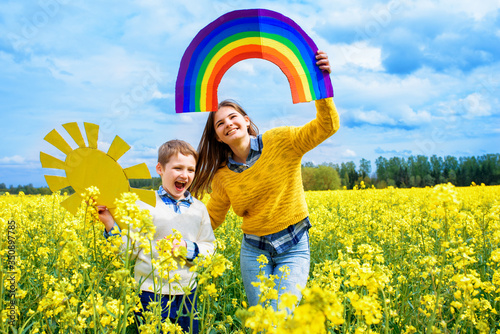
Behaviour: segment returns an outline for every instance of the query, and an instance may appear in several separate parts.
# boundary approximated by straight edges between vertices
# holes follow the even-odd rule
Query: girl
[[[269,261],[263,269],[266,276],[275,275],[279,277],[283,274],[279,269],[285,266],[289,268],[288,278],[280,281],[279,297],[284,292],[294,293],[300,301],[301,295],[297,285],[305,287],[309,273],[310,257],[308,229],[311,227],[301,177],[301,157],[336,132],[339,126],[339,119],[332,98],[316,100],[317,118],[301,127],[279,127],[268,131],[262,135],[258,135],[258,129],[239,105],[231,101],[224,101],[219,104],[218,111],[210,113],[198,149],[199,157],[192,193],[199,198],[211,190],[211,196],[207,206],[214,230],[222,224],[231,205],[235,213],[243,218],[242,228],[244,235],[241,246],[240,261],[242,277],[250,307],[259,303],[259,288],[252,285],[257,279],[260,269],[256,258],[263,254]],[[318,50],[316,57],[319,68],[330,73],[330,65],[326,53]],[[277,310],[277,301],[273,300],[270,304]]]

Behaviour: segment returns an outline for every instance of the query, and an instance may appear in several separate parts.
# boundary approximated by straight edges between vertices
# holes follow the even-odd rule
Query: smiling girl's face
[[[248,129],[250,125],[250,120],[248,116],[244,116],[235,109],[231,107],[226,106],[221,108],[214,114],[214,126],[218,142],[219,141],[225,143],[231,146],[235,142],[249,137]]]

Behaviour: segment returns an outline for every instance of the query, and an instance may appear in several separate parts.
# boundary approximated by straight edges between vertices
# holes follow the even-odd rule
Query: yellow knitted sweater
[[[213,178],[211,196],[207,206],[212,225],[214,229],[222,224],[231,205],[237,215],[243,217],[242,229],[244,233],[262,236],[278,232],[300,221],[308,216],[308,212],[301,177],[301,159],[304,154],[318,145],[337,131],[339,127],[339,118],[332,98],[315,101],[317,112],[316,118],[303,126],[299,127],[288,126],[271,129],[262,135],[263,149],[260,157],[251,167],[240,173],[233,172],[226,166],[219,169]]]

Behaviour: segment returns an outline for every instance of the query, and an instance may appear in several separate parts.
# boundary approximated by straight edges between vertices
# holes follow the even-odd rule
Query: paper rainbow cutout
[[[187,48],[182,58],[176,84],[176,113],[203,111],[216,111],[218,103],[217,92],[220,81],[227,70],[236,63],[244,59],[257,58],[268,60],[279,66],[289,81],[293,103],[306,102],[333,96],[333,90],[329,74],[320,70],[316,63],[315,55],[318,49],[312,39],[293,21],[284,15],[270,10],[260,9],[235,10],[223,15],[208,25],[200,31]]]

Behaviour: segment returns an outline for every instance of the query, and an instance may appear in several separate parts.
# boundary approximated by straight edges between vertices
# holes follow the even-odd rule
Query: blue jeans
[[[197,307],[197,303],[194,297],[196,288],[191,291],[191,294],[187,296],[183,295],[174,295],[169,308],[168,304],[170,297],[167,295],[163,295],[161,299],[162,315],[163,320],[169,317],[171,322],[179,324],[185,332],[190,333],[190,317],[181,315],[179,314],[196,312]],[[160,296],[148,291],[141,291],[140,297],[144,310],[146,310],[150,302],[154,301]],[[193,325],[191,329],[192,333],[199,333],[199,321],[195,318],[193,321]],[[140,313],[139,316],[143,316]]]
[[[308,232],[305,232],[298,243],[287,251],[280,254],[259,249],[247,243],[243,237],[241,248],[240,257],[240,263],[242,278],[247,296],[249,306],[257,305],[259,301],[260,288],[252,285],[251,282],[259,282],[258,276],[261,269],[267,278],[270,275],[275,275],[281,277],[282,273],[278,270],[284,266],[288,267],[290,271],[287,279],[282,279],[280,283],[276,281],[275,289],[278,289],[278,283],[280,284],[278,294],[278,301],[283,293],[288,292],[297,296],[300,302],[301,296],[301,291],[296,287],[298,283],[303,289],[306,285],[310,268],[310,253]],[[263,268],[259,268],[260,264],[256,258],[262,254],[268,259],[268,263]],[[277,311],[277,301],[272,299],[271,303],[272,307]]]

